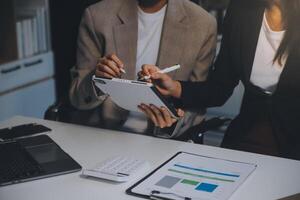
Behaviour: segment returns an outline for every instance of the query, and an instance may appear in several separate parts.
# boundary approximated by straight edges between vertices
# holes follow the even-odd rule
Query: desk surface
[[[36,122],[50,127],[53,130],[48,135],[53,139],[68,153],[85,168],[93,167],[97,163],[105,159],[115,155],[127,155],[148,160],[151,164],[151,169],[155,168],[179,151],[185,151],[214,157],[246,162],[256,163],[258,166],[254,172],[238,190],[232,195],[231,200],[267,200],[276,199],[300,192],[300,161],[291,160],[273,157],[206,146],[144,136],[113,131],[99,129],[73,125],[37,119],[21,117],[15,117],[12,119],[1,123],[0,128],[10,126],[18,125],[24,123]],[[0,188],[0,200],[15,200],[19,199],[26,200],[55,200],[65,200],[69,199],[76,200],[127,200],[140,199],[125,194],[125,190],[138,180],[117,184],[99,180],[82,178],[79,172],[70,174],[13,185]]]

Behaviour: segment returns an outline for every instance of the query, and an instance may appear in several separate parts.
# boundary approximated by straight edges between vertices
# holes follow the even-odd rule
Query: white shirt
[[[136,67],[136,75],[141,69],[142,65],[146,64],[150,64],[155,65],[157,62],[159,51],[161,36],[165,14],[166,12],[167,5],[166,5],[157,12],[153,13],[145,13],[142,9],[138,7],[138,39],[137,44]],[[122,129],[125,131],[140,133],[144,133],[147,128],[147,118],[144,113],[130,112],[130,113]]]
[[[266,93],[272,94],[276,89],[279,79],[284,67],[286,61],[286,57],[282,61],[282,67],[277,61],[273,63],[274,58],[284,36],[285,31],[281,31],[277,32],[272,30],[269,26],[265,15],[264,13],[263,21],[259,37],[254,61],[251,75],[250,80],[253,84],[265,90]]]
[[[142,65],[146,64],[150,64],[155,65],[157,62],[157,60],[159,52],[160,42],[163,25],[165,15],[167,6],[166,4],[164,7],[157,12],[153,13],[146,13],[141,9],[138,6],[138,35],[136,63],[136,72],[140,72]]]

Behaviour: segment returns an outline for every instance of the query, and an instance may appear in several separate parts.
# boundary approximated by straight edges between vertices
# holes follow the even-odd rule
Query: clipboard
[[[139,81],[130,80],[114,78],[110,79],[102,78],[98,78],[94,76],[93,80],[96,86],[104,93],[108,95],[112,98],[113,102],[117,104],[120,107],[126,110],[138,112],[142,112],[137,108],[141,103],[148,104],[146,105],[152,104],[158,107],[165,107],[170,113],[172,118],[178,119],[179,117],[175,108],[172,104],[167,101],[164,97],[153,84],[145,82]]]
[[[210,157],[195,154],[186,152],[178,152],[168,160],[154,170],[136,183],[126,190],[126,194],[147,199],[151,199],[166,200],[164,199],[173,200],[213,199],[224,200],[229,199],[236,189],[237,190],[253,171],[256,169],[257,165],[255,164],[233,161]],[[200,167],[194,164],[185,162],[190,159],[198,159],[214,163],[223,163],[225,172],[220,169],[223,167],[216,166],[211,169],[207,165],[202,163]],[[232,167],[232,171],[225,171],[226,168]],[[146,193],[141,192],[144,184]],[[239,172],[234,170],[242,166],[242,168]],[[163,174],[171,166],[169,173]],[[222,181],[225,182],[223,186],[221,185]],[[183,189],[178,189],[181,185]],[[152,181],[154,185],[151,184]]]

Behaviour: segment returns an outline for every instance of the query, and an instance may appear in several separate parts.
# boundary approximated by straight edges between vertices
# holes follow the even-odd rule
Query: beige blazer
[[[108,128],[113,128],[120,127],[125,121],[128,115],[128,111],[123,110],[113,103],[110,98],[98,91],[98,98],[92,83],[91,78],[94,73],[97,59],[109,54],[114,53],[124,62],[126,73],[124,79],[136,79],[135,71],[136,61],[138,29],[137,8],[137,0],[104,0],[87,8],[83,16],[79,29],[77,57],[77,63],[75,67],[71,72],[72,76],[72,82],[70,92],[70,99],[72,104],[79,109],[91,109],[101,106],[98,110],[99,123]],[[209,69],[215,55],[216,39],[216,31],[217,27],[215,19],[199,6],[187,0],[169,0],[163,27],[158,59],[157,66],[161,68],[167,67],[178,63],[181,64],[182,68],[170,74],[173,79],[181,80],[202,81],[206,80]],[[186,111],[185,117],[178,123],[175,129],[172,133],[163,133],[162,130],[155,128],[154,134],[163,137],[177,137],[191,126],[195,125],[202,121],[204,112],[201,110],[194,110],[192,111]]]

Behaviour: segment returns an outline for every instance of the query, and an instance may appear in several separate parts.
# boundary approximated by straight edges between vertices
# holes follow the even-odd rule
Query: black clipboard
[[[173,156],[158,167],[143,178],[136,183],[126,190],[126,194],[142,198],[149,199],[150,199],[150,196],[148,195],[138,194],[133,192],[132,189],[133,189],[141,183],[152,175],[161,168],[168,163],[173,159],[179,155],[179,154],[184,153],[188,153],[186,152],[179,152],[177,153]]]
[[[201,155],[198,154],[181,151],[179,152],[178,152],[173,156],[162,164],[147,175],[143,178],[130,187],[126,190],[126,194],[141,198],[147,199],[151,199],[150,195],[145,195],[136,193],[132,191],[132,190],[147,179],[155,173],[161,168],[167,164],[172,160],[179,155],[183,153],[191,155],[204,157],[207,158],[218,159],[226,161],[234,162],[236,163],[251,164],[255,166],[256,169],[257,165],[252,163],[242,162],[230,160],[219,158],[207,156]]]

